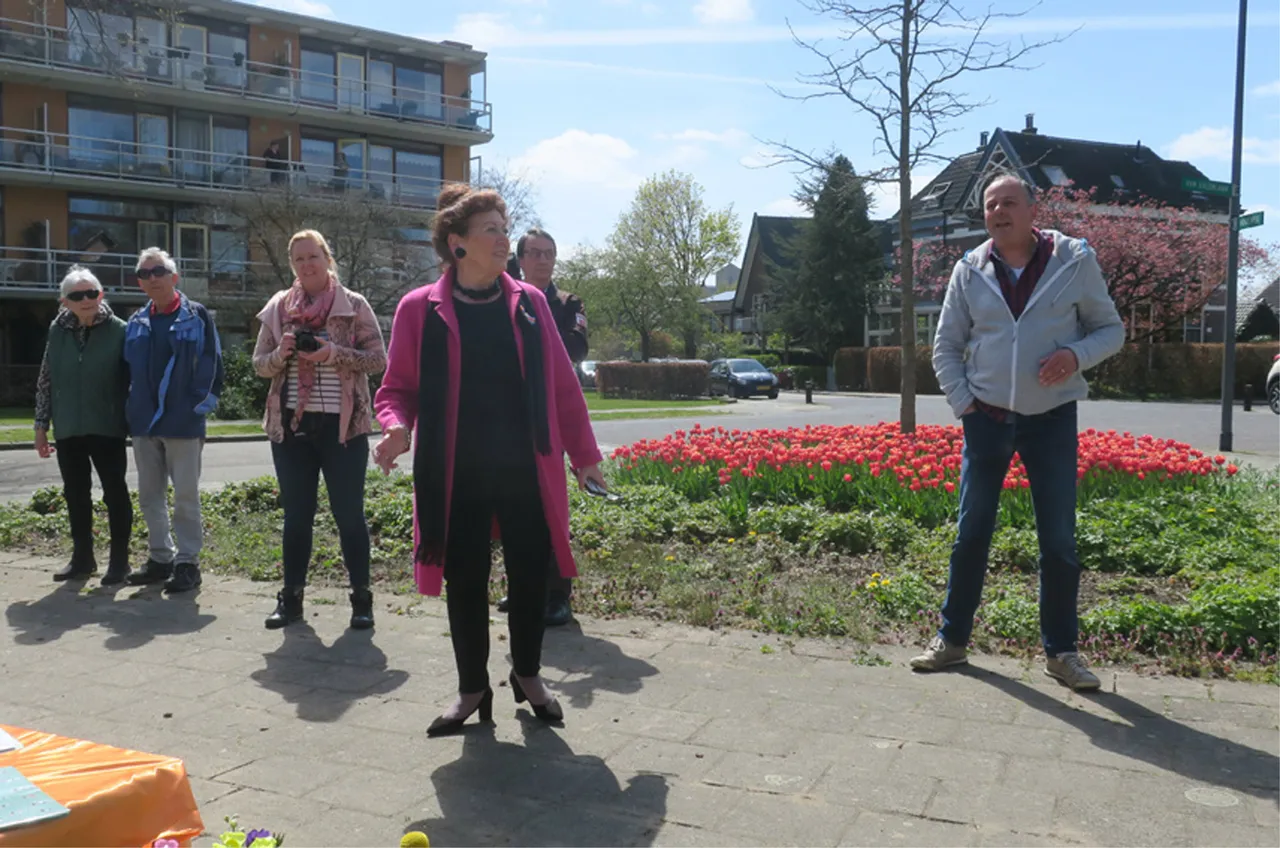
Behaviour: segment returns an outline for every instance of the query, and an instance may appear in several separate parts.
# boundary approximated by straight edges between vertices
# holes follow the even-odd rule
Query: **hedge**
[[[602,362],[597,365],[596,377],[597,391],[601,397],[615,398],[665,400],[701,397],[707,395],[709,390],[709,364],[705,362],[654,362],[644,363],[622,362]]]
[[[1092,385],[1094,395],[1105,394],[1139,397],[1159,396],[1177,399],[1211,399],[1219,396],[1222,364],[1223,346],[1219,344],[1168,343],[1126,345],[1118,354],[1085,375]],[[842,390],[896,393],[900,387],[901,350],[897,347],[845,348],[838,351],[835,360],[837,386]],[[1235,397],[1243,397],[1245,384],[1251,385],[1255,399],[1264,398],[1266,376],[1280,345],[1269,343],[1236,344]],[[940,391],[932,368],[930,347],[917,347],[917,393],[939,395]]]

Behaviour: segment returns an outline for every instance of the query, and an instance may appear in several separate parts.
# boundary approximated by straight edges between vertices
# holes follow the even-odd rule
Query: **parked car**
[[[1266,382],[1266,392],[1269,406],[1274,413],[1280,414],[1280,354],[1276,354],[1273,364],[1268,374]]]
[[[585,389],[592,389],[596,388],[596,373],[597,361],[589,360],[584,360],[576,366],[576,370],[581,387]]]
[[[722,394],[738,398],[744,398],[762,394],[774,399],[778,398],[779,386],[777,377],[755,359],[723,359],[712,362],[709,375],[710,393],[713,397]]]

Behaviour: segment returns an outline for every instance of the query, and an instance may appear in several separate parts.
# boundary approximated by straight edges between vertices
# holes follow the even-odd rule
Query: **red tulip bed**
[[[814,426],[774,430],[693,429],[619,448],[612,454],[611,480],[624,499],[617,505],[574,494],[574,528],[584,570],[579,595],[585,610],[599,614],[653,615],[706,624],[744,626],[785,634],[854,636],[872,640],[922,639],[935,629],[959,502],[962,432],[957,426],[920,426],[914,434],[902,434],[895,422],[870,426]],[[1166,438],[1089,429],[1080,434],[1078,459],[1078,546],[1083,567],[1081,606],[1084,649],[1096,659],[1150,665],[1185,673],[1273,677],[1280,620],[1280,517],[1277,475],[1248,470]],[[977,639],[984,648],[1015,652],[1035,651],[1038,638],[1035,522],[1026,472],[1016,455],[1006,478]]]

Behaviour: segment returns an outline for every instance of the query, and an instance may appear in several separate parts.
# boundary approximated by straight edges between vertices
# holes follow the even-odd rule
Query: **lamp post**
[[[1227,282],[1222,379],[1220,451],[1227,452],[1233,450],[1232,419],[1235,371],[1235,347],[1237,300],[1240,197],[1246,40],[1247,0],[1240,0],[1238,27],[1237,56],[1232,155],[1231,195],[1229,201],[1229,232]]]

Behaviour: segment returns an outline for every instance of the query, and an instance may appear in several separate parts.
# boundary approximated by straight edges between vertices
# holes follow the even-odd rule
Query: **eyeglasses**
[[[136,275],[139,280],[156,279],[161,279],[170,275],[171,272],[163,266],[159,266],[151,268],[141,268],[136,271]]]
[[[86,300],[95,300],[103,293],[98,289],[91,289],[89,290],[78,290],[70,292],[65,296],[67,300],[73,302],[80,302]]]
[[[535,260],[542,259],[555,259],[556,254],[554,249],[546,250],[534,249],[530,248],[525,250],[525,255],[530,258]]]

